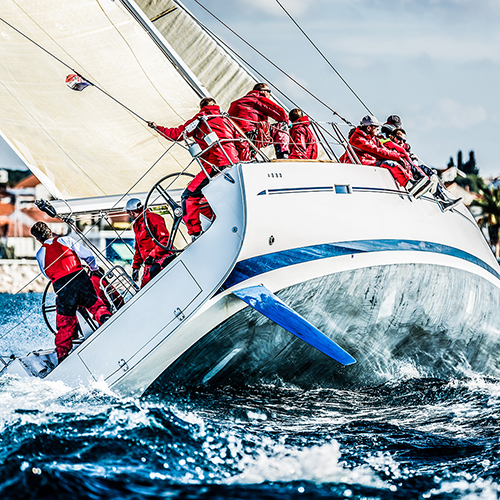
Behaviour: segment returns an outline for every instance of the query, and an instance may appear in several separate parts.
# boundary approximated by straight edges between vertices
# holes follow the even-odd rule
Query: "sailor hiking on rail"
[[[395,124],[402,125],[400,118],[396,115],[390,115],[387,123],[383,124],[373,116],[367,115],[361,121],[359,126],[352,130],[349,135],[349,142],[358,157],[361,164],[368,165],[375,165],[389,169],[399,185],[406,188],[411,195],[418,198],[429,192],[434,195],[437,202],[444,212],[459,204],[460,199],[454,200],[447,196],[445,192],[439,184],[439,179],[432,169],[422,164],[416,164],[414,160],[416,157],[410,155],[409,147],[406,147],[406,135],[404,130],[396,128]],[[346,152],[339,160],[345,163],[352,163]],[[386,137],[377,135],[381,125]],[[388,121],[392,120],[394,124]]]
[[[230,119],[223,115],[221,109],[213,98],[203,98],[200,103],[200,112],[185,123],[175,128],[169,128],[158,126],[153,122],[148,122],[149,126],[171,140],[178,141],[186,137],[192,137],[203,151],[199,157],[205,171],[199,172],[186,188],[182,195],[183,219],[193,240],[197,238],[202,232],[200,217],[201,204],[204,198],[202,190],[209,182],[207,175],[212,177],[225,168],[241,161],[246,161],[250,160],[249,146],[246,138],[239,132]]]
[[[111,315],[102,300],[98,298],[91,280],[83,268],[80,259],[84,260],[93,272],[98,269],[94,254],[69,236],[54,236],[49,227],[43,222],[39,221],[31,227],[31,233],[42,245],[36,256],[41,272],[52,282],[56,296],[56,317],[57,333],[55,337],[55,345],[59,363],[69,354],[73,345],[73,340],[77,338],[77,319],[76,312],[78,307],[85,307],[92,315],[99,325],[108,319]]]
[[[406,132],[402,127],[402,123],[401,118],[397,115],[390,115],[387,119],[386,123],[382,126],[382,132],[386,137],[380,141],[388,148],[391,144],[395,144],[404,150],[411,162],[411,166],[413,177],[419,181],[427,177],[431,180],[432,184],[430,191],[444,212],[458,205],[462,199],[460,198],[455,199],[449,196],[449,194],[441,184],[435,171],[423,163],[413,152],[410,145],[406,139]]]
[[[357,155],[361,164],[366,165],[371,165],[388,168],[399,185],[406,187],[409,182],[413,180],[409,164],[405,162],[404,155],[400,152],[392,150],[382,145],[377,135],[381,123],[374,116],[368,115],[361,119],[360,124],[349,137],[349,142]],[[351,158],[345,153],[340,159],[340,163],[352,163]]]

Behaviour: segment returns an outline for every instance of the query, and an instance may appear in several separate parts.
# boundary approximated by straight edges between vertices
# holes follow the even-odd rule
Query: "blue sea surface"
[[[175,387],[164,387],[141,398],[126,398],[116,395],[101,383],[73,390],[60,382],[5,376],[0,377],[0,499],[8,499],[240,499],[498,499],[500,490],[500,381],[471,372],[460,378],[436,379],[426,377],[416,365],[402,362],[397,377],[390,374],[382,385],[349,390],[325,389],[304,390],[282,383],[252,386],[237,390],[225,386],[210,392],[186,392]],[[0,295],[0,354],[22,354],[30,350],[51,347],[54,338],[45,326],[39,309],[41,294]]]

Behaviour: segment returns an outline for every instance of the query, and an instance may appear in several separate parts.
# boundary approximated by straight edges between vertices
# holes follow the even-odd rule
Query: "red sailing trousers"
[[[76,311],[78,307],[85,307],[90,313],[100,326],[102,323],[102,316],[110,314],[103,301],[97,296],[92,283],[87,274],[81,270],[65,276],[57,280],[53,284],[56,295],[56,307],[57,315],[56,319],[57,329],[57,333],[55,337],[56,353],[60,361],[68,355],[71,350],[73,339],[77,337],[77,323]]]
[[[183,214],[184,213],[183,219],[190,235],[198,235],[202,230],[200,218],[200,213],[212,220],[214,215],[203,194],[201,189],[209,183],[209,179],[202,170],[194,178],[189,184],[182,195]],[[205,167],[208,174],[212,177],[216,172],[212,167]]]
[[[390,171],[397,183],[403,187],[405,187],[407,183],[412,177],[411,172],[403,167],[402,165],[397,162],[390,160],[384,160],[377,162],[377,166],[379,166],[387,169]]]

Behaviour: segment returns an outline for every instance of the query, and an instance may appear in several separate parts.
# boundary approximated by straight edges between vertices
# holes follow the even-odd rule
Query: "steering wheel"
[[[170,209],[173,220],[172,229],[171,228],[169,239],[166,245],[161,243],[156,237],[149,226],[148,218],[144,216],[145,227],[149,235],[155,243],[157,245],[166,251],[175,252],[180,252],[183,250],[178,250],[173,247],[174,241],[184,214],[182,208],[171,196],[168,191],[175,182],[180,176],[185,176],[191,179],[195,177],[193,174],[185,172],[176,172],[168,175],[159,180],[151,189],[145,201],[144,207],[144,211],[147,211],[150,200],[156,204],[157,198],[163,198]],[[165,184],[168,179],[172,179],[166,186]],[[154,194],[156,194],[156,198],[152,199]]]
[[[57,327],[54,329],[49,318],[49,314],[56,312],[56,307],[55,302],[48,304],[49,299],[48,298],[48,294],[54,292],[51,280],[49,281],[43,293],[42,300],[42,311],[43,317],[47,326],[51,332],[55,335],[57,332]]]
[[[50,293],[54,293],[53,285],[51,281],[49,281],[46,286],[42,296],[42,314],[45,322],[50,331],[55,335],[57,332],[56,315],[52,316],[52,313],[56,313],[56,307],[55,300],[52,300],[48,297]],[[82,316],[88,323],[92,320],[91,316],[85,308],[79,308],[78,311]],[[77,332],[79,337],[82,337],[83,333],[80,325],[77,321]],[[52,321],[55,325],[53,327]]]

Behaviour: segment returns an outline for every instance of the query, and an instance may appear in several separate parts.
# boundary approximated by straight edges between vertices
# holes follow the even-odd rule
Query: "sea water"
[[[150,498],[217,499],[310,499],[498,499],[500,488],[500,381],[473,372],[460,378],[429,379],[408,361],[379,386],[348,390],[323,389],[305,390],[284,384],[257,385],[238,390],[223,388],[208,392],[186,393],[174,387],[165,387],[158,393],[138,398],[119,397],[102,384],[73,390],[59,382],[3,376],[0,380],[0,499],[77,499],[81,498],[146,499]],[[22,354],[32,349],[51,347],[53,339],[40,314],[41,294],[0,295],[0,354]]]

